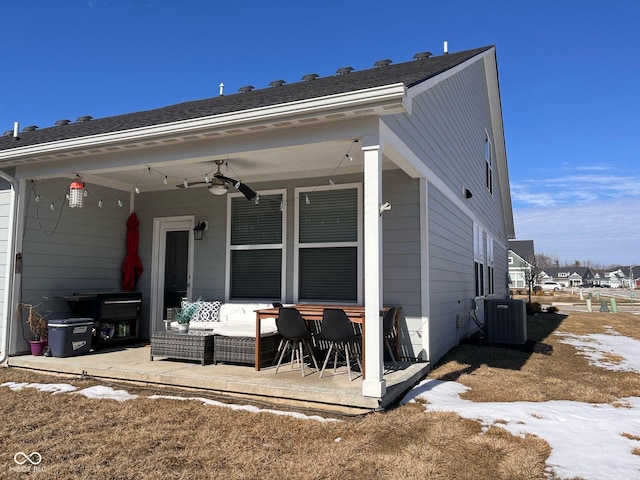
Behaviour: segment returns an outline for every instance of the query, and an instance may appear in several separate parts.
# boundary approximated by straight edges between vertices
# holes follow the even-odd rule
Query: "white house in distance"
[[[72,316],[64,297],[76,292],[110,292],[121,290],[121,266],[126,253],[126,220],[133,211],[139,219],[139,254],[144,269],[135,288],[143,297],[140,339],[145,339],[162,326],[164,308],[177,296],[227,301],[242,300],[364,305],[366,332],[364,396],[381,397],[385,394],[381,322],[378,313],[381,305],[401,305],[401,352],[404,360],[434,363],[475,327],[468,319],[471,309],[487,296],[508,297],[507,242],[514,234],[495,46],[433,56],[429,51],[402,62],[380,61],[368,70],[339,69],[335,76],[306,75],[302,78],[170,106],[105,118],[78,117],[76,121],[61,120],[52,126],[11,128],[0,139],[0,208],[3,218],[0,245],[4,260],[0,325],[1,360],[26,351],[26,328],[15,319],[17,302],[37,302],[44,296],[53,319]],[[220,163],[221,173],[250,187],[259,197],[248,199],[233,185],[217,189],[212,181]],[[82,208],[70,208],[66,194],[77,175],[86,187]],[[184,232],[171,259],[182,259],[178,266],[166,264],[168,232]],[[193,228],[204,220],[208,226],[201,240],[195,242]],[[317,226],[299,233],[309,221]],[[173,280],[180,274],[186,283]]]

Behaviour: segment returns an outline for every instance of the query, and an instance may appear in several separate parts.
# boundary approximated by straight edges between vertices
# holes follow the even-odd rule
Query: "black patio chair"
[[[323,318],[321,324],[321,329],[320,338],[327,341],[330,345],[321,371],[320,378],[323,375],[332,352],[334,353],[334,373],[336,372],[338,357],[339,353],[343,353],[345,358],[349,379],[351,382],[351,360],[350,355],[352,347],[362,343],[362,336],[354,330],[353,324],[349,319],[344,310],[337,308],[325,308],[323,311]],[[362,373],[362,366],[357,351],[354,356]]]
[[[384,313],[383,320],[383,336],[385,345],[388,351],[395,367],[397,363],[394,352],[395,348],[395,344],[391,342],[395,342],[395,335],[398,335],[398,332],[394,332],[395,322],[395,318],[400,308],[401,307],[395,306],[390,308]]]
[[[297,309],[290,307],[280,307],[278,316],[276,322],[279,334],[283,337],[284,343],[276,369],[276,374],[289,347],[291,350],[291,366],[293,369],[294,361],[294,357],[298,359],[303,377],[305,376],[304,369],[305,357],[304,350],[306,349],[309,356],[315,366],[316,370],[320,370],[313,352],[311,341],[311,333],[308,329],[306,322]]]

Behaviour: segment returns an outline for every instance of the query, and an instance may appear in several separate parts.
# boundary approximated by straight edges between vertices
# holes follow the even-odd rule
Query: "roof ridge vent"
[[[77,122],[87,122],[92,120],[93,118],[92,116],[88,115],[84,116],[81,116],[76,119]]]
[[[420,60],[427,59],[433,55],[432,52],[428,51],[424,52],[421,52],[417,53],[412,57],[416,60]]]
[[[338,69],[336,72],[337,75],[344,75],[349,73],[354,70],[354,68],[350,66],[346,66],[348,67],[343,67]]]
[[[38,129],[38,126],[34,125],[30,125],[32,126],[27,126],[23,128],[23,132],[27,132],[34,131]]]
[[[270,88],[271,87],[276,87],[284,85],[286,82],[283,80],[275,80],[269,83]]]
[[[256,87],[250,85],[246,86],[240,87],[238,91],[241,93],[247,93],[252,91]]]
[[[314,80],[319,77],[319,75],[315,73],[310,73],[312,74],[307,74],[303,76],[301,80],[304,81],[309,81]]]
[[[374,64],[374,66],[379,68],[382,67],[388,66],[389,64],[393,63],[392,60],[388,59],[384,59],[382,60],[376,61]]]
[[[71,121],[67,119],[60,119],[62,120],[58,120],[55,122],[55,126],[60,126],[67,125],[72,122]]]
[[[13,134],[13,130],[8,130],[4,132],[2,136],[6,137],[7,136],[12,136]]]

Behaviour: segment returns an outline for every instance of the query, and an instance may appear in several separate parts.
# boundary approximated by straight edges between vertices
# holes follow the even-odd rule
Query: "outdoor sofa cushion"
[[[218,316],[218,320],[197,321],[191,320],[189,328],[195,330],[207,330],[218,335],[234,337],[255,337],[255,328],[256,317],[255,310],[268,308],[272,308],[272,304],[252,303],[235,303],[237,302],[223,303],[216,301],[212,302],[200,301],[201,304],[216,303],[220,303]],[[277,334],[277,330],[275,318],[267,318],[261,320],[261,336],[269,336]],[[215,309],[215,306],[204,305],[205,310]],[[177,322],[172,322],[172,327],[177,328]]]

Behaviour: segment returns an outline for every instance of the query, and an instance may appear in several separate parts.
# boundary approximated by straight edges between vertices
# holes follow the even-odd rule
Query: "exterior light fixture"
[[[228,191],[228,187],[223,180],[216,177],[214,177],[208,188],[209,192],[215,195],[225,195]]]
[[[201,221],[195,226],[193,230],[194,234],[194,240],[202,240],[203,238],[204,231],[208,230],[208,222],[204,220],[202,221]]]
[[[85,184],[78,175],[69,186],[69,194],[68,199],[70,208],[81,208],[83,207],[85,188]]]

